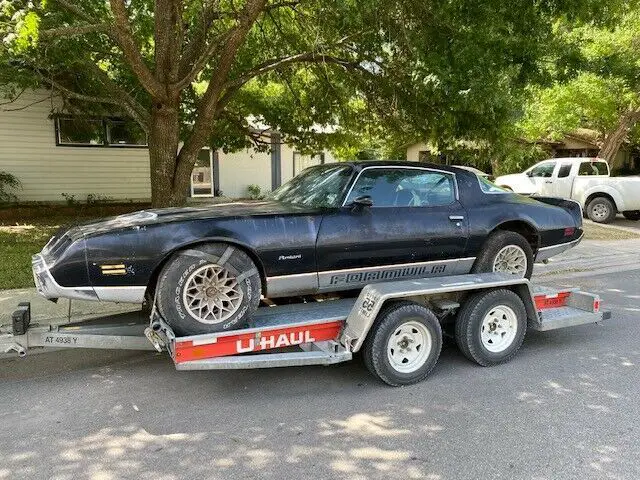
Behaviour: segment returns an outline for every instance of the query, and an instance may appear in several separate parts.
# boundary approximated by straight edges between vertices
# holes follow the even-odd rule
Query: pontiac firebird
[[[256,309],[262,298],[310,296],[330,292],[351,292],[373,282],[489,271],[501,271],[530,278],[534,261],[543,261],[576,245],[582,239],[582,210],[577,202],[553,198],[525,197],[503,190],[467,169],[411,162],[358,162],[329,164],[309,168],[273,192],[268,199],[192,207],[147,210],[80,225],[56,234],[33,260],[34,279],[39,292],[48,299],[65,298],[137,303],[154,302],[160,314],[180,335],[218,331],[242,324]]]

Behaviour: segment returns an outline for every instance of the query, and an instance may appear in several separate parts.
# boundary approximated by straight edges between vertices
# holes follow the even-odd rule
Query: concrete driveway
[[[180,478],[242,479],[265,478],[298,478],[561,479],[640,479],[640,401],[640,321],[640,261],[632,268],[600,274],[567,271],[562,275],[547,275],[547,280],[558,285],[573,284],[601,294],[614,317],[604,324],[576,327],[556,332],[530,332],[519,355],[507,365],[484,369],[467,361],[453,345],[447,345],[430,379],[415,386],[393,389],[376,382],[358,361],[331,367],[313,367],[221,372],[176,372],[164,354],[128,352],[62,351],[0,361],[0,426],[0,478],[114,479],[119,478],[167,479]]]

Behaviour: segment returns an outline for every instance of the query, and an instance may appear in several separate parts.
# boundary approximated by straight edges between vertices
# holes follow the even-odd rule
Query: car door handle
[[[547,180],[548,181],[544,181],[546,182],[544,183],[551,184],[554,182],[552,181]]]
[[[460,215],[450,215],[449,218],[452,221],[459,221],[464,220],[464,216]]]

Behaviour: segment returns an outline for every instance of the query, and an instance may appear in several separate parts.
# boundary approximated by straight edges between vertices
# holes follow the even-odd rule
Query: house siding
[[[60,106],[58,99],[51,99],[48,90],[36,91],[25,91],[16,102],[0,106],[0,170],[13,174],[21,181],[23,188],[14,192],[20,201],[64,201],[62,193],[75,196],[76,200],[83,201],[91,194],[119,200],[130,199],[141,200],[150,198],[149,167],[148,149],[144,148],[104,147],[74,147],[56,146],[54,120],[50,118],[51,110]]]
[[[271,153],[268,151],[262,152],[249,149],[239,151],[230,153],[219,152],[219,164],[220,168],[219,173],[220,188],[226,197],[235,198],[248,197],[247,187],[252,184],[258,185],[263,193],[271,192],[271,183],[272,179],[271,170]]]

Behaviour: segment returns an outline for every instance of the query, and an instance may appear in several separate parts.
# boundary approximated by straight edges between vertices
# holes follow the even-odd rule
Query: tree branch
[[[352,60],[336,57],[331,55],[314,52],[308,52],[269,60],[255,67],[251,70],[233,80],[226,83],[224,89],[240,86],[255,77],[290,64],[297,63],[329,63],[339,65],[349,69],[357,69],[367,72],[359,63]]]
[[[39,34],[40,37],[50,38],[63,37],[70,37],[95,32],[102,32],[107,33],[111,27],[111,25],[107,23],[103,23],[99,24],[91,24],[70,26],[57,28],[41,31]]]
[[[219,98],[238,51],[244,42],[248,33],[258,17],[265,7],[267,0],[248,0],[239,16],[239,22],[232,30],[225,42],[206,91],[198,106],[198,115],[190,134],[179,153],[176,165],[174,180],[189,174],[193,165],[193,160],[205,142],[215,118]]]
[[[94,19],[88,14],[74,3],[71,3],[66,0],[52,0],[58,4],[62,7],[76,16],[82,19],[91,24],[95,23],[95,19]]]
[[[163,86],[157,79],[144,61],[136,42],[129,22],[128,15],[125,5],[124,0],[109,0],[111,8],[115,21],[114,27],[110,32],[122,50],[125,59],[137,77],[143,87],[154,97],[158,99],[166,99],[166,92]]]

